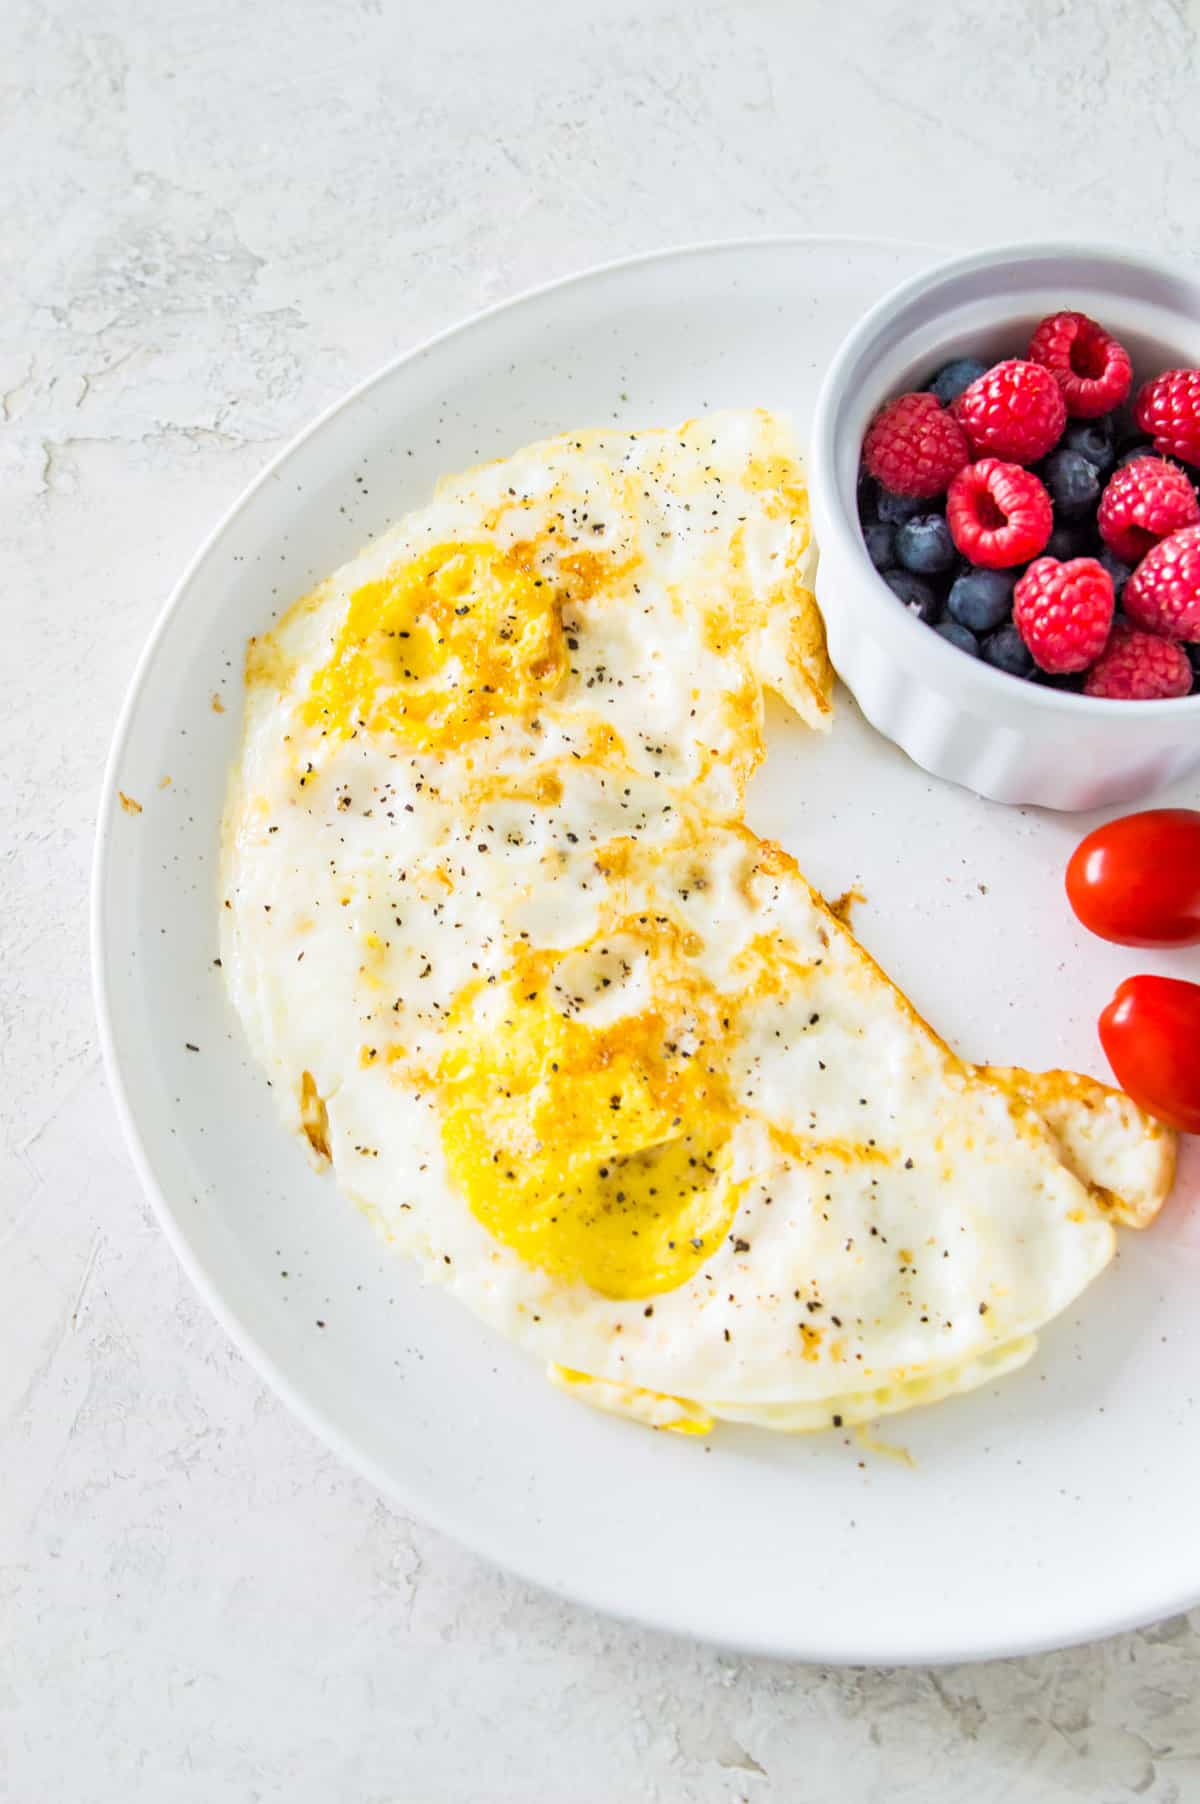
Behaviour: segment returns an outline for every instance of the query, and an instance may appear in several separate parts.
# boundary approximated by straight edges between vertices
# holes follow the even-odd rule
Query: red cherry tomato
[[[1106,940],[1129,946],[1176,946],[1200,943],[1200,812],[1183,809],[1162,809],[1136,813],[1108,823],[1087,836],[1073,854],[1066,872],[1067,895],[1074,913],[1085,927]]]
[[[1168,1124],[1188,1133],[1200,1134],[1200,984],[1151,975],[1139,975],[1123,981],[1099,1019],[1100,1038],[1119,1085],[1143,1108]]]

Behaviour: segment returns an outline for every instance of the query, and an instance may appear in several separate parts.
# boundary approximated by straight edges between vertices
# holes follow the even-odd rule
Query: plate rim
[[[400,369],[495,317],[604,276],[692,258],[738,255],[761,250],[821,247],[947,254],[950,247],[897,237],[860,234],[765,233],[685,242],[618,257],[563,274],[472,312],[392,356],[329,404],[290,437],[237,494],[194,550],[160,608],[130,676],[113,731],[100,788],[90,875],[89,935],[93,1004],[105,1077],[131,1163],[158,1224],[195,1291],[256,1374],[312,1434],[344,1464],[409,1515],[444,1534],[480,1558],[550,1594],[640,1628],[689,1638],[739,1654],[837,1666],[934,1666],[1034,1654],[1077,1645],[1141,1626],[1200,1604],[1200,1585],[1117,1615],[1096,1609],[1087,1619],[1034,1636],[963,1636],[932,1651],[910,1640],[869,1646],[845,1642],[837,1650],[776,1632],[724,1637],[699,1623],[612,1601],[589,1586],[586,1572],[551,1577],[518,1554],[499,1553],[453,1508],[433,1514],[412,1487],[359,1448],[325,1409],[304,1395],[248,1322],[236,1312],[190,1240],[153,1167],[129,1093],[113,1011],[109,970],[110,945],[105,897],[118,810],[118,775],[141,700],[166,632],[184,604],[193,579],[239,515],[302,447],[336,416]]]

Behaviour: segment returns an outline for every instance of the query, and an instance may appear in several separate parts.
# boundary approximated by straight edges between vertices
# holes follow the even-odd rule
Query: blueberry
[[[1106,415],[1095,419],[1074,420],[1069,423],[1060,442],[1061,447],[1075,452],[1084,457],[1102,476],[1111,468],[1115,459],[1114,432],[1111,417]]]
[[[891,567],[895,562],[895,530],[892,526],[879,522],[866,522],[862,528],[864,541],[869,556],[876,569],[882,571]]]
[[[991,633],[983,643],[982,654],[984,660],[996,668],[1016,677],[1026,678],[1032,675],[1034,670],[1034,660],[1015,625],[1008,623]]]
[[[973,633],[986,633],[1001,625],[1010,616],[1017,572],[1013,570],[991,570],[973,567],[956,578],[949,592],[947,610],[952,620]]]
[[[898,525],[912,518],[927,506],[927,502],[918,497],[899,496],[880,488],[877,495],[876,514],[878,519],[886,524]]]
[[[1062,691],[1080,693],[1082,690],[1087,672],[1061,673],[1057,674],[1038,670],[1033,674],[1033,680],[1043,686]]]
[[[857,484],[857,507],[860,521],[865,523],[876,518],[877,492],[877,485],[872,477],[864,469],[860,469]]]
[[[1065,519],[1078,519],[1097,504],[1100,492],[1100,480],[1097,467],[1078,451],[1060,448],[1052,452],[1044,461],[1043,478],[1058,514]]]
[[[1119,599],[1126,583],[1132,572],[1132,567],[1118,558],[1107,546],[1103,546],[1096,555],[1098,560],[1111,577],[1115,596]]]
[[[1118,454],[1129,448],[1135,442],[1143,439],[1147,436],[1137,424],[1131,399],[1121,404],[1104,417],[1111,421],[1115,448]]]
[[[1043,554],[1063,561],[1067,561],[1092,554],[1093,538],[1088,522],[1063,522],[1055,524]]]
[[[931,586],[916,575],[904,570],[889,570],[883,573],[883,579],[901,602],[926,624],[931,624],[937,619],[940,609],[937,598]]]
[[[926,513],[915,516],[898,527],[895,534],[896,558],[903,567],[919,575],[934,575],[948,570],[955,563],[957,553],[945,517],[938,513]]]
[[[973,382],[985,373],[989,366],[980,360],[972,357],[962,357],[943,365],[927,385],[928,391],[933,393],[943,406],[947,406]]]
[[[1150,457],[1155,457],[1159,455],[1150,441],[1144,439],[1129,446],[1123,450],[1117,461],[1119,467],[1139,458]]]
[[[1194,674],[1193,692],[1200,692],[1200,643],[1185,643],[1183,648],[1190,660]]]
[[[935,631],[950,644],[974,657],[979,656],[979,643],[974,633],[955,621],[946,621],[935,627]]]

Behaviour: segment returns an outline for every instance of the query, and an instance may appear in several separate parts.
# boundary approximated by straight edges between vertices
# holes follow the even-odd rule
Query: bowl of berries
[[[998,801],[1072,810],[1133,801],[1200,765],[1200,278],[1110,249],[1007,247],[959,258],[907,282],[872,309],[847,335],[825,377],[814,422],[810,479],[820,558],[816,583],[834,664],[868,719],[924,768]]]

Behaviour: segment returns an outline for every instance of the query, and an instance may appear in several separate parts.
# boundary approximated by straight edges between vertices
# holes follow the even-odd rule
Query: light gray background
[[[513,1582],[386,1507],[283,1413],[195,1300],[138,1194],[99,1071],[87,976],[86,893],[95,797],[114,714],[151,620],[197,541],[268,455],[314,413],[400,348],[478,307],[581,265],[673,241],[781,230],[914,236],[962,245],[1022,234],[1115,237],[1188,257],[1199,218],[1196,0],[1113,4],[790,0],[387,4],[387,0],[8,0],[0,9],[0,1273],[0,1798],[206,1804],[660,1799],[700,1804],[1176,1800],[1200,1797],[1200,1634],[1184,1618],[1080,1652],[938,1673],[835,1672],[730,1658],[595,1618]],[[1114,1558],[1130,1557],[1154,1523],[1113,1523]]]

